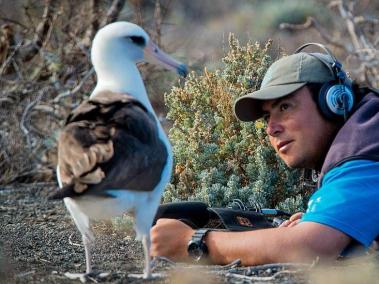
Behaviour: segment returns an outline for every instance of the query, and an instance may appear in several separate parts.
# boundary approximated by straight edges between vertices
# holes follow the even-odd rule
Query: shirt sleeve
[[[334,228],[343,232],[365,246],[368,247],[379,234],[379,213],[376,208],[379,208],[379,162],[364,160],[355,160],[344,163],[340,166],[333,169],[324,176],[322,185],[311,197],[308,203],[308,207],[306,213],[302,216],[302,221],[307,221],[320,223]]]

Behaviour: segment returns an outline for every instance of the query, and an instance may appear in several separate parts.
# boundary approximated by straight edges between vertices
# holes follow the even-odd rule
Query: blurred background
[[[191,72],[200,73],[205,69],[214,70],[223,66],[222,58],[228,50],[228,35],[232,32],[241,43],[256,42],[264,43],[271,39],[274,53],[291,54],[300,44],[311,41],[326,44],[343,63],[352,78],[378,88],[379,70],[378,42],[379,2],[372,0],[349,1],[307,0],[269,0],[265,1],[251,0],[193,0],[189,1],[161,0],[88,0],[84,1],[64,0],[1,0],[0,6],[0,184],[10,184],[20,182],[53,181],[56,162],[56,138],[68,112],[90,94],[96,79],[90,63],[90,43],[97,29],[106,24],[118,20],[126,20],[141,25],[164,50],[189,65]],[[166,128],[170,129],[170,123],[165,118],[167,111],[163,97],[172,87],[183,84],[176,76],[142,63],[140,68],[145,80],[149,95]]]

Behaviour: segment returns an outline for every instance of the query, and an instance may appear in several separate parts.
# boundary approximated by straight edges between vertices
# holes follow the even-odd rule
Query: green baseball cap
[[[245,95],[237,99],[234,104],[234,112],[237,118],[242,121],[254,121],[263,116],[261,106],[262,101],[280,98],[288,95],[299,89],[309,83],[324,83],[336,80],[336,76],[332,68],[333,60],[328,54],[299,52],[282,58],[273,63],[268,69],[262,81],[260,90]]]

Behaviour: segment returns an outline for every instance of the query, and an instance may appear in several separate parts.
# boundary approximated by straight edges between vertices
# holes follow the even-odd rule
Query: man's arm
[[[351,240],[346,234],[327,226],[311,222],[302,222],[295,226],[243,232],[228,232],[212,231],[207,234],[205,240],[209,250],[209,257],[212,262],[216,264],[227,264],[236,259],[241,259],[243,265],[255,265],[268,263],[285,262],[311,261],[318,257],[322,259],[335,259]],[[152,240],[151,252],[152,256],[165,256],[178,261],[185,260],[188,258],[187,251],[187,244],[195,230],[185,224],[177,220],[169,219],[160,219],[157,223],[151,230],[151,242]]]

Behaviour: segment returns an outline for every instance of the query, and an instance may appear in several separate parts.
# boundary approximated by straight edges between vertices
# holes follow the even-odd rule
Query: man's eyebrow
[[[271,105],[271,109],[273,109],[277,107],[285,98],[286,100],[286,96],[284,97],[282,97],[275,100]],[[262,107],[262,113],[265,114],[269,113],[266,109],[265,111]]]
[[[279,98],[272,104],[272,108],[276,108],[283,100],[287,99],[287,96]]]

